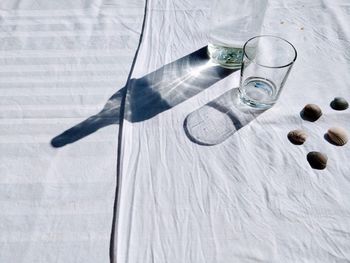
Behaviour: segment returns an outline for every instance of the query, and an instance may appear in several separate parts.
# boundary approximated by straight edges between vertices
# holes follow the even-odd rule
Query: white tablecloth
[[[116,177],[118,124],[118,106],[105,105],[111,96],[125,85],[139,39],[144,12],[144,1],[93,1],[1,0],[0,5],[0,263],[92,262],[109,262],[109,251]],[[71,132],[58,136],[72,127],[77,127]],[[50,142],[54,138],[53,142],[57,148],[52,147]],[[81,126],[75,126],[88,118]],[[104,108],[103,114],[98,113]]]
[[[144,33],[140,50],[128,89],[121,154],[117,243],[115,247],[116,262],[141,263],[165,262],[170,263],[184,262],[188,263],[269,262],[348,262],[350,258],[350,150],[349,145],[338,147],[330,144],[322,137],[330,126],[341,126],[350,131],[349,111],[337,112],[328,107],[330,102],[335,96],[343,96],[349,100],[350,36],[350,1],[270,1],[263,27],[263,33],[281,36],[292,42],[298,51],[298,58],[277,104],[271,109],[261,114],[222,143],[211,146],[198,145],[189,140],[184,129],[184,122],[187,116],[232,88],[238,86],[239,73],[235,72],[228,76],[206,64],[198,55],[187,56],[207,44],[209,1],[163,1],[149,0]],[[316,103],[323,109],[323,115],[318,121],[313,123],[302,120],[298,114],[306,103]],[[328,167],[321,171],[312,169],[306,161],[307,152],[316,150],[328,154]],[[303,146],[292,145],[287,138],[287,132],[302,127],[310,136]],[[205,117],[198,123],[208,122],[208,130],[212,129],[216,122]]]
[[[213,105],[216,119],[202,118],[201,125],[208,123],[208,137],[229,123],[226,112],[221,106],[230,107],[231,89],[238,86],[239,72],[231,72],[209,64],[205,54],[210,1],[165,1],[148,0],[145,12],[145,1],[90,0],[84,1],[5,0],[0,3],[0,229],[0,262],[109,262],[109,249],[117,174],[118,184],[112,250],[112,262],[124,263],[283,262],[350,262],[350,185],[349,146],[339,147],[330,144],[322,137],[330,126],[341,126],[350,131],[349,111],[335,112],[328,104],[336,95],[350,99],[349,87],[350,49],[350,4],[347,0],[270,1],[263,26],[263,33],[281,36],[292,42],[298,51],[298,58],[277,105],[248,122],[242,122],[243,127],[221,143],[210,146],[201,145],[191,140],[185,130],[186,121],[205,105]],[[324,171],[312,170],[306,160],[306,154],[314,149],[328,154],[328,166]],[[307,102],[321,105],[323,116],[315,123],[302,120],[298,113]],[[303,146],[292,145],[287,139],[287,132],[301,127],[310,135]],[[125,111],[121,103],[126,92]],[[120,108],[124,120],[119,126]],[[136,64],[132,67],[137,49]],[[141,32],[141,45],[138,51]]]

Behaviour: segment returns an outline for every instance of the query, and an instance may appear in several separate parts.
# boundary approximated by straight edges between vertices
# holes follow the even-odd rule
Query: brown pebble
[[[341,146],[345,145],[347,143],[348,139],[347,133],[346,132],[343,128],[337,127],[333,127],[328,130],[327,135],[330,142],[336,145]]]
[[[307,160],[312,168],[315,169],[322,170],[326,168],[327,164],[328,157],[324,154],[320,152],[312,151],[307,154]]]
[[[297,129],[297,130],[290,131],[287,136],[290,142],[296,145],[301,145],[306,141],[307,135],[305,131]]]
[[[341,111],[342,110],[346,110],[349,106],[349,104],[344,98],[340,97],[335,97],[333,101],[331,102],[330,106],[335,110]]]
[[[314,104],[307,104],[303,109],[300,114],[301,117],[305,120],[313,122],[320,118],[321,114],[322,116],[322,111],[318,105]]]

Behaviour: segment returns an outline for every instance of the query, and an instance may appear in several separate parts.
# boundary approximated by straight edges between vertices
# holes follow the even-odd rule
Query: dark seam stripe
[[[148,0],[145,0],[144,13],[143,21],[138,46],[136,50],[126,84],[126,88],[121,101],[120,114],[119,127],[117,156],[116,179],[116,186],[114,203],[113,212],[112,227],[111,232],[109,253],[110,257],[110,263],[117,263],[116,261],[117,251],[113,248],[115,248],[116,238],[115,238],[117,231],[117,223],[119,215],[119,209],[118,209],[120,201],[120,192],[121,186],[120,188],[121,178],[121,150],[123,135],[123,126],[125,110],[125,105],[126,97],[130,80],[134,69],[143,38],[143,33],[144,33],[147,15]]]

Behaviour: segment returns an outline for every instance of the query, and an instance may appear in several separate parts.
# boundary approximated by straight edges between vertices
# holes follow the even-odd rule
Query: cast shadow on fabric
[[[198,109],[189,114],[185,119],[184,124],[184,129],[187,136],[192,142],[202,145],[209,146],[220,144],[231,136],[236,132],[248,124],[265,111],[262,109],[255,109],[248,106],[240,101],[238,88],[227,91],[227,92]]]
[[[130,79],[127,83],[127,85],[114,94],[106,103],[101,111],[78,124],[52,139],[51,143],[53,147],[61,147],[79,140],[91,134],[104,127],[120,123],[120,118],[124,117],[128,122],[141,122],[149,119],[177,105],[194,96],[224,78],[236,71],[234,70],[223,68],[210,62],[207,53],[207,46],[193,52],[150,73],[139,79]],[[124,96],[126,95],[124,113],[121,117],[121,104]]]

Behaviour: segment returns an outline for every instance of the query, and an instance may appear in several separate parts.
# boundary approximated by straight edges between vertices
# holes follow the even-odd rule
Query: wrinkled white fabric
[[[114,202],[118,129],[118,105],[113,103],[113,110],[107,102],[111,96],[125,85],[139,39],[144,12],[144,1],[86,0],[82,1],[12,0],[1,0],[0,5],[0,263],[40,263],[59,262],[63,263],[84,262],[88,263],[109,262],[109,246]],[[73,132],[55,138],[72,127],[76,127]],[[54,138],[57,148],[52,147],[49,142]],[[88,118],[81,126],[77,125]],[[103,115],[98,113],[104,109]]]
[[[263,113],[221,143],[214,146],[199,145],[189,140],[184,130],[184,122],[187,116],[232,88],[238,86],[239,73],[235,72],[225,78],[220,76],[205,63],[194,63],[189,54],[207,45],[207,25],[209,10],[209,1],[166,1],[149,0],[144,33],[140,50],[128,89],[123,133],[119,193],[118,220],[115,251],[116,262],[139,263],[267,262],[350,262],[350,186],[349,145],[338,147],[330,144],[322,137],[330,126],[341,126],[350,131],[349,111],[337,112],[328,107],[330,102],[335,96],[342,96],[350,100],[349,86],[350,42],[350,3],[344,0],[330,1],[317,0],[301,1],[270,1],[263,26],[263,33],[281,36],[293,43],[298,51],[298,58],[277,104],[271,109]],[[306,161],[308,151],[322,151],[328,155],[328,166],[324,171],[313,170]],[[323,116],[315,123],[302,120],[298,114],[306,103],[316,103],[323,109]],[[288,131],[299,128],[303,129],[310,135],[303,146],[292,145],[287,138]]]
[[[232,94],[229,90],[238,86],[239,72],[230,72],[208,63],[205,55],[210,1],[166,1],[149,0],[141,45],[130,81],[124,88],[141,33],[145,1],[90,0],[84,1],[2,0],[0,7],[0,262],[109,262],[109,246],[115,186],[119,113],[123,92],[128,90],[122,130],[118,198],[114,253],[114,261],[128,263],[277,262],[350,262],[350,188],[349,145],[337,148],[322,137],[330,126],[341,126],[350,131],[349,110],[337,113],[328,106],[334,96],[342,96],[350,100],[349,85],[350,3],[346,0],[270,1],[265,17],[263,33],[281,36],[292,42],[298,50],[298,58],[279,100],[273,108],[248,121],[242,122],[243,127],[218,145],[206,146],[191,141],[185,130],[185,121],[204,106],[216,109],[217,118],[208,119],[205,114],[198,114],[201,124],[208,122],[208,135],[212,141],[216,139],[212,132],[216,125],[227,125],[230,121],[225,108]],[[324,171],[312,170],[306,160],[306,154],[314,149],[328,154],[328,166]],[[316,122],[312,123],[300,119],[299,112],[306,103],[315,103],[321,106],[324,115]],[[310,134],[304,146],[293,146],[287,139],[287,132],[298,127]]]

